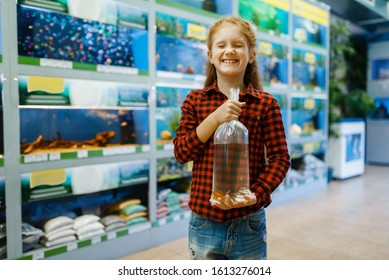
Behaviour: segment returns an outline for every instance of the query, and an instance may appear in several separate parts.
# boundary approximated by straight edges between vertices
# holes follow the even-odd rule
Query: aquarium
[[[292,12],[292,32],[293,40],[299,42],[317,46],[327,48],[327,35],[329,28],[329,12],[317,6],[311,5],[304,1],[293,1]]]
[[[274,1],[258,0],[239,0],[239,15],[243,18],[253,23],[257,27],[259,31],[279,36],[288,36],[288,31],[289,25],[288,21],[289,7],[289,0],[278,0]]]
[[[106,147],[117,147],[118,145],[133,144],[142,145],[149,144],[149,133],[148,120],[149,112],[147,108],[131,109],[71,109],[55,108],[51,109],[29,108],[20,108],[20,127],[21,153],[24,154],[39,152],[61,151],[80,149],[100,149]]]
[[[326,88],[326,64],[325,57],[319,54],[303,50],[297,49],[293,49],[293,64],[292,75],[293,79],[292,84],[295,90],[307,91],[318,92],[324,92]]]
[[[204,75],[206,71],[207,55],[206,56],[207,50],[205,43],[207,28],[203,25],[198,23],[194,23],[186,20],[163,14],[157,13],[156,55],[157,71],[195,75]]]
[[[24,5],[18,5],[17,9],[18,29],[18,52],[19,56],[24,57],[65,61],[76,63],[97,65],[116,66],[134,68],[144,71],[148,71],[148,30],[136,28],[125,25],[119,25],[71,16],[67,14]],[[26,59],[22,60],[29,64],[29,60]]]
[[[286,46],[261,40],[258,40],[258,50],[257,57],[259,72],[261,78],[264,86],[276,87],[281,88],[286,88],[288,85],[288,49]]]
[[[155,2],[159,3],[164,4],[178,8],[183,8],[187,7],[194,8],[211,12],[216,13],[222,15],[227,15],[232,13],[232,1],[230,0],[199,0],[195,1],[191,0],[166,0],[164,1],[158,0]]]
[[[310,142],[297,143],[291,145],[291,168],[288,174],[288,181],[292,184],[304,183],[307,179],[325,175],[327,174],[327,165],[325,161],[325,155],[327,147],[325,141],[313,141],[315,142],[308,141]]]
[[[293,97],[291,101],[291,114],[292,112],[291,121],[291,126],[289,129],[289,135],[292,137],[297,137],[311,135],[325,135],[325,125],[326,121],[325,116],[325,100],[321,99],[305,98]]]
[[[172,144],[173,139],[176,134],[176,130],[178,126],[181,115],[181,106],[185,99],[187,95],[191,90],[190,88],[168,87],[157,86],[157,105],[155,117],[156,118],[157,138],[157,145],[166,145],[162,147],[165,149],[171,148],[168,144]]]
[[[389,97],[380,97],[378,98],[374,98],[375,104],[375,109],[371,114],[370,116],[375,119],[389,119]]]
[[[389,59],[376,59],[372,61],[372,80],[389,80]]]

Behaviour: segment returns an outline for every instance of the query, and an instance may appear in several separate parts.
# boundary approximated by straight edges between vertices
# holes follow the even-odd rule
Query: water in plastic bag
[[[248,138],[249,134],[247,128],[240,122],[236,120],[231,120],[220,125],[217,129],[214,134],[213,167],[213,179],[212,194],[210,200],[211,204],[216,205],[221,202],[229,208],[237,208],[254,204],[256,203],[256,198],[249,188],[250,184],[249,179],[249,155]],[[239,100],[239,88],[230,90],[230,98],[234,100]]]

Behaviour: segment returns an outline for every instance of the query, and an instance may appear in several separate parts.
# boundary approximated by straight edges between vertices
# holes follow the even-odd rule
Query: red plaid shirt
[[[201,142],[196,133],[197,126],[211,113],[227,100],[226,96],[220,92],[215,81],[212,86],[199,90],[192,90],[186,98],[181,107],[182,113],[180,123],[174,141],[174,151],[176,159],[182,164],[193,161],[192,179],[189,206],[191,210],[198,214],[220,222],[228,221],[254,212],[263,207],[267,207],[271,202],[271,194],[282,182],[290,166],[290,159],[279,105],[274,97],[268,93],[253,88],[250,83],[246,91],[240,94],[239,102],[246,102],[239,120],[245,125],[249,132],[250,190],[257,196],[257,204],[249,206],[227,210],[222,210],[211,205],[209,201],[212,190],[213,164],[213,136],[205,143]],[[265,144],[268,161],[268,165],[265,164]]]

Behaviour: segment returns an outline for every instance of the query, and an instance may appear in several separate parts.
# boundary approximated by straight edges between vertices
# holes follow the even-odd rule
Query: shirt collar
[[[245,93],[244,91],[244,95],[247,94],[251,95],[254,97],[259,99],[261,91],[259,90],[254,89],[251,83],[249,83],[249,84],[247,87]],[[213,84],[205,88],[204,87],[203,94],[206,94],[212,91],[215,91],[221,93],[217,85],[217,81],[215,80]]]

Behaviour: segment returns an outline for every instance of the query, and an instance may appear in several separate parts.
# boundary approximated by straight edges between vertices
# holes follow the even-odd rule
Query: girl
[[[176,159],[182,164],[193,161],[191,190],[189,206],[192,211],[189,226],[189,250],[193,259],[267,259],[265,208],[271,203],[271,194],[283,180],[290,166],[290,159],[279,105],[273,96],[261,90],[256,59],[256,35],[250,24],[241,18],[231,16],[220,19],[210,28],[207,41],[209,64],[204,89],[191,91],[181,106],[182,114],[174,141],[174,151]],[[219,125],[229,120],[238,120],[245,125],[249,132],[249,146],[250,190],[256,195],[256,203],[249,206],[239,207],[230,203],[211,204],[209,200],[212,192],[213,156],[213,134]],[[230,88],[240,88],[239,102],[229,99]]]

